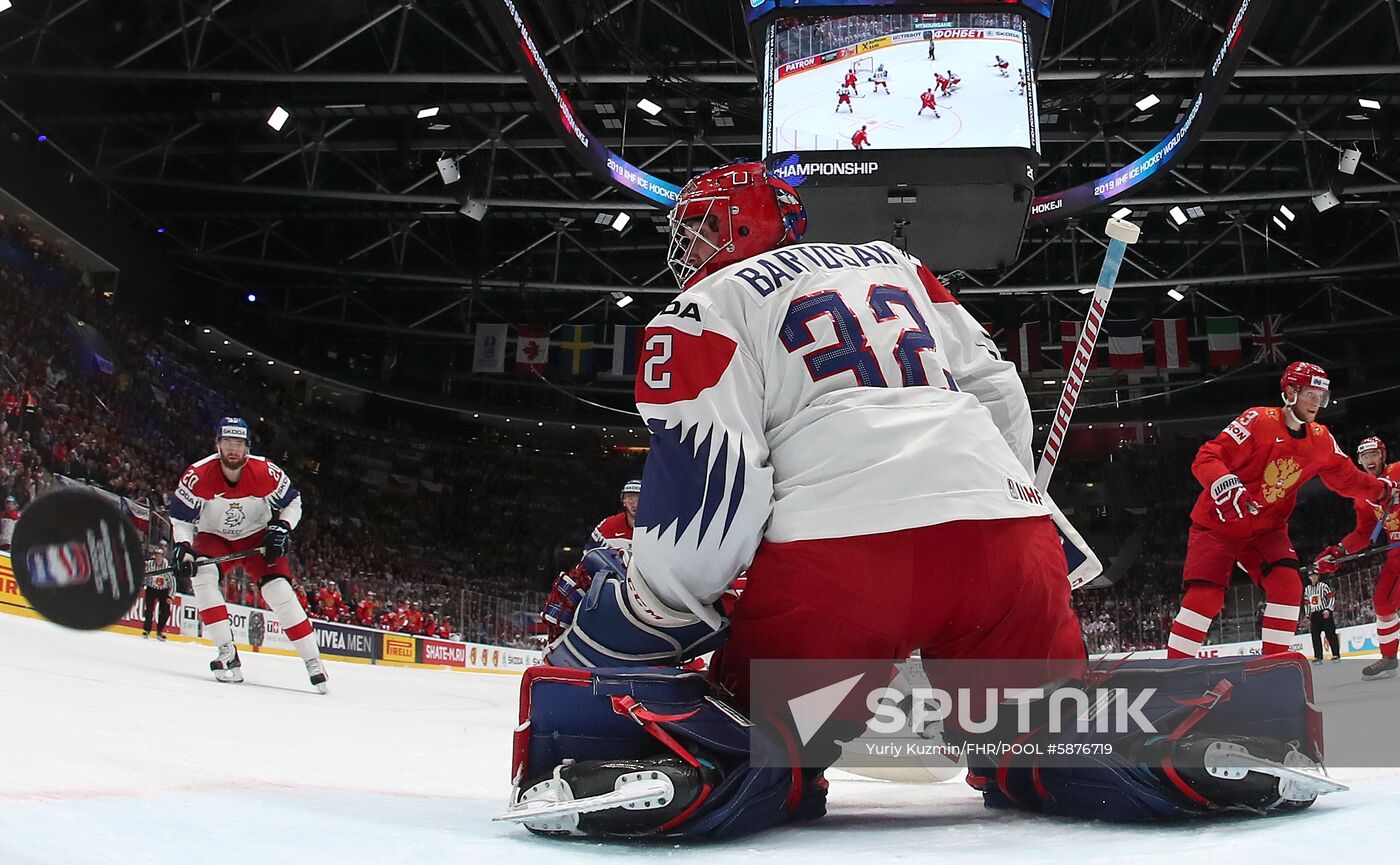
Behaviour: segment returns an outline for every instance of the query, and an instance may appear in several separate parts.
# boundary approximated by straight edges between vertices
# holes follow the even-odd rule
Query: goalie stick
[[[173,566],[145,571],[145,543],[130,520],[113,503],[85,489],[65,488],[39,496],[22,512],[13,536],[11,558],[18,589],[32,608],[43,617],[62,626],[82,630],[106,628],[121,619],[133,606],[148,576],[173,572]],[[197,566],[249,557],[262,551],[257,549],[197,560]]]

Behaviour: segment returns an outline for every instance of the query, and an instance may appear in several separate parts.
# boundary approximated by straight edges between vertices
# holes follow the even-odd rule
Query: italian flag
[[[1234,315],[1221,317],[1206,317],[1206,324],[1210,366],[1227,367],[1240,365],[1243,361],[1238,319]]]

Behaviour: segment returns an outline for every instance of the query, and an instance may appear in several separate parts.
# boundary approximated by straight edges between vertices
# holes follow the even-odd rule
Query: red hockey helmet
[[[1320,388],[1323,392],[1321,406],[1326,407],[1330,401],[1330,382],[1324,369],[1318,365],[1305,362],[1292,362],[1285,370],[1281,378],[1280,386],[1285,406],[1292,406],[1296,400],[1296,396],[1291,400],[1287,393],[1287,387],[1293,386],[1299,389],[1306,387]]]
[[[712,169],[690,180],[682,190],[669,216],[670,238],[668,264],[682,289],[721,267],[800,240],[807,227],[806,210],[794,188],[787,182],[768,171],[761,162],[738,162]]]
[[[1379,452],[1383,464],[1387,459],[1387,449],[1385,444],[1381,438],[1374,436],[1363,439],[1358,445],[1355,453],[1359,461],[1362,455],[1369,452]]]

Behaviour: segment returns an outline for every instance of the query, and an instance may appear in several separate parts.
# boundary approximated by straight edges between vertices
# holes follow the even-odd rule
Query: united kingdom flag
[[[1252,327],[1253,331],[1253,342],[1257,349],[1255,361],[1283,363],[1287,360],[1283,351],[1284,341],[1282,327],[1285,316],[1281,314],[1269,314]]]

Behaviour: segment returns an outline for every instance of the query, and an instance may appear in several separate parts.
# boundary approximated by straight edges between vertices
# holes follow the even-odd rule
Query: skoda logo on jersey
[[[236,529],[241,526],[245,519],[245,515],[243,511],[241,502],[230,502],[224,514],[224,528],[228,530]]]

